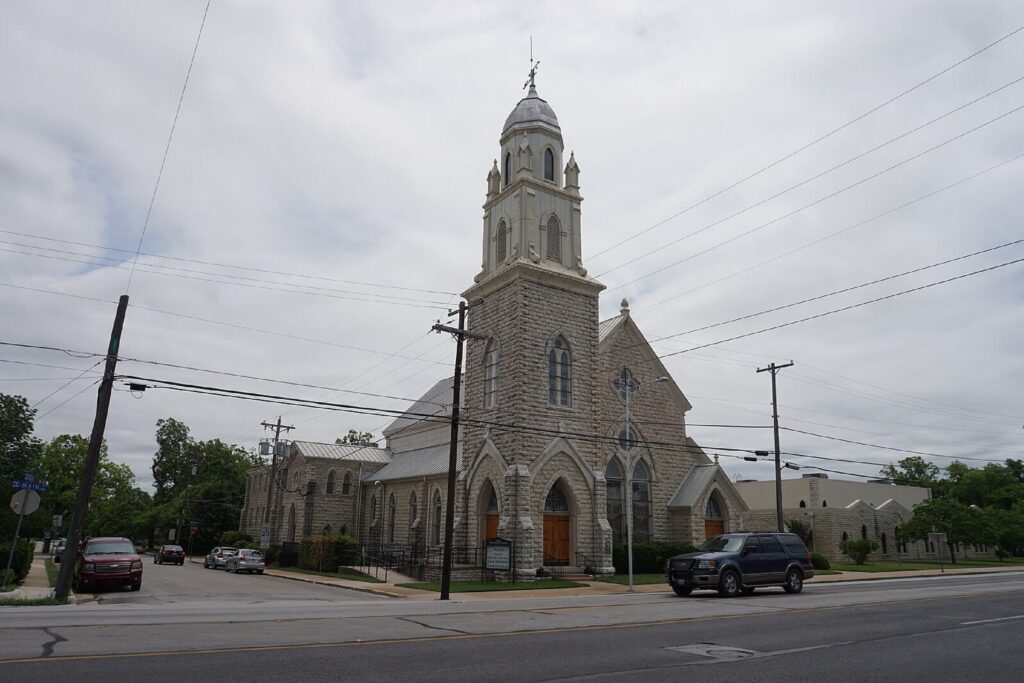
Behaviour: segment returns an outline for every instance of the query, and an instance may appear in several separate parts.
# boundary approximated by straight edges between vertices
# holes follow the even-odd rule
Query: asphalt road
[[[106,605],[150,605],[185,604],[215,600],[228,600],[241,603],[276,601],[318,601],[379,600],[380,598],[365,593],[265,575],[228,573],[223,570],[204,569],[202,564],[187,563],[183,565],[155,564],[150,556],[145,556],[142,588],[137,592],[114,588],[79,595],[80,599]]]
[[[712,596],[677,598],[668,593],[589,597],[457,602],[366,599],[355,601],[262,600],[238,606],[237,613],[216,615],[225,596],[204,601],[157,605],[99,604],[49,608],[0,609],[0,680],[15,681],[72,675],[77,682],[112,678],[191,679],[210,667],[256,681],[293,677],[309,680],[483,680],[675,680],[699,676],[703,680],[876,681],[1023,680],[1024,670],[1018,655],[1024,640],[1024,575],[1017,574],[810,585],[798,597],[768,590],[730,601]]]

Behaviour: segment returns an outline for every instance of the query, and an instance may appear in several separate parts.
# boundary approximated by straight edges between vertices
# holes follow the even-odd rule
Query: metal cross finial
[[[532,42],[532,35],[530,38],[530,58],[531,68],[528,75],[529,76],[528,80],[524,84],[523,89],[535,86],[535,76],[540,63],[538,59],[535,63],[533,59]]]

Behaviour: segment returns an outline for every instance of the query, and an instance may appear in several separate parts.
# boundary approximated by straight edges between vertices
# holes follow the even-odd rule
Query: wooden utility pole
[[[782,500],[781,471],[781,465],[779,431],[777,400],[776,379],[777,372],[781,369],[795,365],[792,361],[782,365],[776,365],[773,361],[767,368],[757,368],[757,374],[766,371],[771,373],[772,386],[773,420],[775,460],[775,479],[776,497],[777,531],[784,532],[784,526]]]
[[[458,310],[459,319],[457,328],[436,324],[431,328],[437,332],[448,332],[456,339],[456,351],[451,418],[450,444],[443,560],[440,600],[449,600],[451,576],[453,547],[453,524],[455,495],[457,472],[457,454],[459,439],[459,419],[461,392],[461,382],[463,355],[463,342],[466,337],[486,339],[486,335],[471,333],[465,330],[465,321],[467,306],[466,302],[460,302]],[[456,311],[450,311],[451,316]]]
[[[262,422],[261,427],[274,429],[274,435],[270,476],[267,487],[267,496],[263,522],[265,525],[269,523],[272,500],[272,494],[274,483],[276,479],[276,469],[278,449],[281,431],[289,432],[296,427],[282,424],[282,419],[280,415],[275,423]]]
[[[79,548],[81,533],[98,465],[106,424],[124,320],[129,298],[126,293],[120,297],[109,342],[104,371],[98,391],[97,406],[84,469],[76,502],[70,522],[70,526],[55,589],[55,596],[58,601],[67,600]]]

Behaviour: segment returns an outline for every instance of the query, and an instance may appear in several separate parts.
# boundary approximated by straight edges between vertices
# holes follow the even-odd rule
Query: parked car
[[[218,569],[225,567],[226,559],[239,550],[233,547],[214,547],[207,556],[204,561],[204,568]]]
[[[261,552],[257,550],[245,549],[240,549],[225,560],[225,572],[235,572],[246,571],[248,574],[254,571],[261,575],[264,572],[265,566],[264,558]]]
[[[141,590],[143,564],[130,539],[111,537],[89,538],[77,558],[73,578],[73,587],[76,592],[112,585],[127,586],[133,591]]]
[[[66,546],[66,539],[58,539],[51,545],[51,558],[54,563],[60,563]]]
[[[185,554],[183,548],[178,545],[164,545],[157,550],[154,556],[154,564],[172,563],[183,565],[185,558]]]
[[[723,597],[732,597],[741,593],[750,594],[760,586],[782,586],[787,593],[801,593],[804,580],[814,576],[809,552],[799,537],[790,533],[757,532],[753,533],[730,533],[709,538],[697,551],[672,557],[666,562],[666,578],[669,585],[677,595],[686,596],[696,589],[717,590]]]

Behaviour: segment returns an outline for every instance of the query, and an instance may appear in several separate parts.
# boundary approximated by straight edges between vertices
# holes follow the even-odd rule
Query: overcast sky
[[[127,357],[385,395],[387,399],[121,361],[122,374],[399,409],[450,371],[454,342],[428,330],[479,272],[482,201],[504,118],[522,96],[532,34],[539,92],[552,106],[582,171],[584,263],[603,284],[602,319],[616,314],[623,296],[650,340],[677,334],[1024,239],[1021,205],[1024,95],[1024,30],[888,102],[1024,25],[1021,2],[698,3],[238,2],[211,2],[133,277],[121,353]],[[6,1],[0,36],[0,340],[102,353],[139,241],[204,12],[205,1],[52,3]],[[798,324],[674,355],[664,361],[693,406],[689,424],[768,425],[772,421],[770,377],[754,371],[771,361],[796,363],[778,375],[782,426],[873,445],[857,445],[784,430],[782,450],[877,464],[785,459],[869,476],[907,451],[996,461],[1024,455],[1023,262]],[[112,400],[107,435],[111,453],[148,486],[156,420],[172,416],[188,424],[194,436],[252,446],[265,434],[259,423],[282,414],[298,440],[330,441],[350,428],[379,432],[389,419],[153,390],[136,399],[120,385]],[[23,395],[38,408],[37,436],[90,432],[100,359],[0,345],[0,392]],[[1023,258],[1024,242],[773,313],[653,343],[659,353],[682,351]],[[690,426],[688,432],[712,454],[718,448],[772,448],[771,430]],[[722,458],[731,477],[768,478],[770,465]]]

